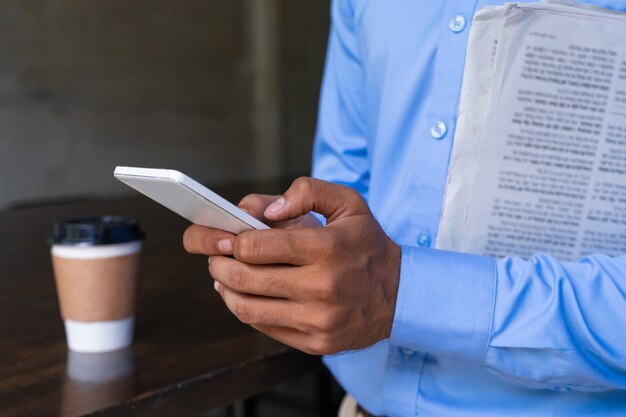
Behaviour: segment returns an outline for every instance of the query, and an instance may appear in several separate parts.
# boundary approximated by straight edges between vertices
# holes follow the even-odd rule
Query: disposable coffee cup
[[[143,235],[137,221],[119,216],[97,217],[60,221],[54,224],[51,253],[58,297],[69,349],[76,352],[93,353],[108,352],[126,348],[133,343],[138,267]]]

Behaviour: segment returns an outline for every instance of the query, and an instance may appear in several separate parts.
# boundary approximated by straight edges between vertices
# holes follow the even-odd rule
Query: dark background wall
[[[3,0],[0,4],[0,206],[71,197],[119,194],[128,191],[111,177],[115,164],[178,168],[210,184],[290,177],[308,173],[328,27],[329,0],[132,0]]]
[[[281,97],[282,101],[282,133],[288,157],[284,158],[284,171],[291,175],[301,172],[304,167],[307,174],[310,170],[311,146],[317,120],[317,107],[327,43],[329,23],[330,0],[281,0],[282,55],[283,69]]]

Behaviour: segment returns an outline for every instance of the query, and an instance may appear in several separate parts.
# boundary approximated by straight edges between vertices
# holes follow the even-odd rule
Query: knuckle
[[[341,238],[338,234],[334,233],[327,233],[326,240],[326,242],[329,247],[329,249],[334,251],[339,249],[342,247],[342,243]]]
[[[259,288],[261,293],[269,293],[273,291],[280,291],[283,285],[281,281],[277,279],[275,275],[271,273],[267,273],[262,276],[259,281]]]
[[[207,230],[202,233],[201,246],[202,244],[202,253],[209,254],[215,254],[220,252],[217,248],[217,241],[219,240],[214,230]]]
[[[266,311],[260,311],[254,316],[254,320],[253,321],[252,319],[250,324],[255,323],[253,324],[271,325],[272,323],[270,314]]]
[[[328,279],[320,280],[321,282],[316,290],[317,296],[318,299],[326,304],[334,304],[338,302],[339,298],[339,289],[337,284],[332,277]]]
[[[232,308],[233,313],[242,323],[249,324],[252,322],[252,316],[248,307],[241,299],[233,303],[233,310]]]
[[[280,247],[287,248],[294,248],[299,243],[300,239],[294,232],[290,231],[286,231],[277,235],[277,240],[280,244]]]
[[[245,272],[244,266],[240,264],[237,264],[232,266],[229,270],[228,277],[228,283],[231,288],[238,291],[245,291],[247,287],[247,275]]]
[[[298,194],[303,195],[310,195],[313,190],[313,180],[308,177],[299,177],[293,182],[292,187]]]
[[[248,232],[244,232],[235,239],[234,252],[235,257],[239,259],[251,259],[255,258],[259,251],[259,246],[257,240],[254,233]]]
[[[322,250],[322,254],[327,257],[332,255],[336,253],[339,247],[339,241],[336,235],[332,233],[324,233],[322,239],[320,239],[320,249]]]
[[[351,190],[351,196],[349,197],[351,205],[360,209],[361,210],[365,211],[369,211],[369,208],[366,203],[361,194],[354,190]]]
[[[333,333],[337,327],[339,323],[338,322],[337,316],[329,311],[324,312],[318,319],[317,327],[321,331],[322,335],[327,335]]]
[[[331,304],[338,304],[341,298],[339,286],[336,283],[332,282],[326,292],[325,295],[324,301]]]
[[[323,335],[316,335],[313,339],[309,345],[312,354],[319,355],[327,355],[325,354],[335,353],[335,350],[333,340],[329,336]]]
[[[369,208],[363,197],[359,192],[354,189],[349,187],[345,187],[345,192],[344,197],[346,202],[348,206],[352,207],[357,208],[359,212],[362,211],[369,211]]]
[[[363,201],[361,194],[354,189],[349,187],[347,187],[347,193],[350,199],[358,201]]]
[[[321,356],[325,354],[322,351],[318,350],[317,347],[314,342],[311,342],[307,344],[298,349],[309,355],[317,356]]]

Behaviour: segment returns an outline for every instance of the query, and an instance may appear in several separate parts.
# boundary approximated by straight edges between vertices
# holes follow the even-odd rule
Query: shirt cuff
[[[497,269],[495,259],[489,257],[449,252],[437,250],[403,246],[400,280],[393,326],[390,339],[392,345],[436,355],[481,362],[490,341],[494,310]]]

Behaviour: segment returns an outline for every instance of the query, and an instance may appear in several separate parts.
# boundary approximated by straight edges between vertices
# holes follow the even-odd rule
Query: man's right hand
[[[233,234],[221,230],[208,228],[196,225],[192,225],[186,229],[183,238],[183,244],[187,252],[194,254],[211,256],[218,255],[228,255],[232,254],[232,242],[234,238]],[[238,206],[249,214],[273,228],[321,227],[321,225],[318,219],[310,213],[300,217],[282,222],[272,222],[266,219],[264,215],[265,209],[282,196],[252,194],[243,198]]]

